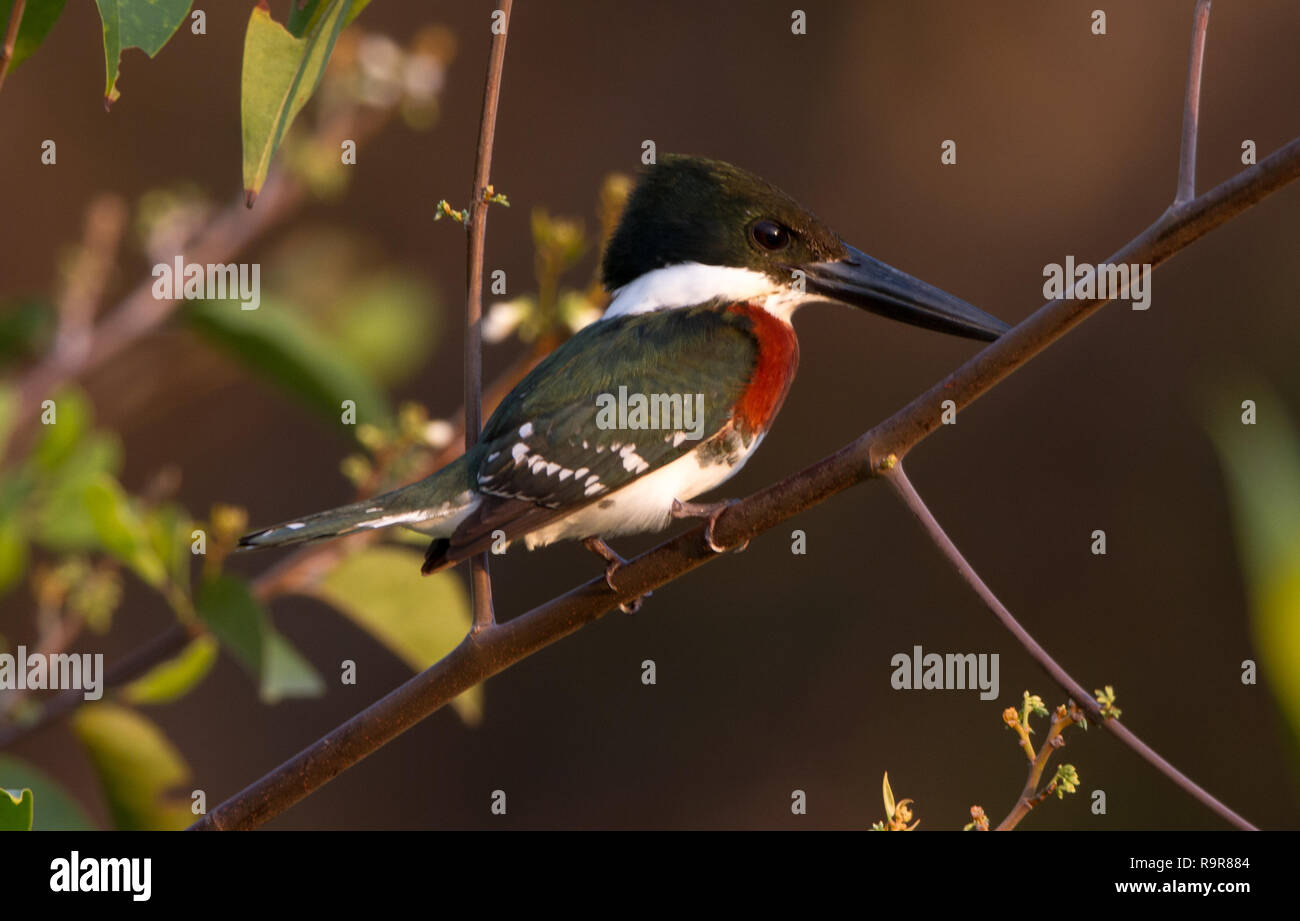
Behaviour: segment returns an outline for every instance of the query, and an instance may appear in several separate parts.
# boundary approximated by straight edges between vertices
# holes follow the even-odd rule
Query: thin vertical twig
[[[485,86],[468,225],[464,399],[465,405],[465,448],[467,453],[477,443],[481,431],[482,339],[481,335],[483,262],[488,208],[488,189],[506,42],[514,0],[500,0],[500,28],[493,31]],[[470,560],[470,581],[474,623],[472,635],[495,626],[487,552]]]
[[[1175,208],[1195,199],[1195,179],[1199,118],[1199,107],[1204,57],[1211,0],[1198,0],[1194,16],[1194,25],[1190,51],[1184,109],[1177,191],[1174,202]]]
[[[25,0],[15,0],[12,7],[4,40],[3,49],[0,53],[0,88],[2,88],[13,58],[16,40],[25,9]]]
[[[1185,791],[1230,823],[1243,830],[1257,830],[1251,823],[1203,789],[1139,739],[1114,717],[1104,716],[1098,703],[1021,625],[989,588],[945,532],[907,478],[901,463],[896,463],[882,474],[918,520],[931,539],[957,571],[960,577],[970,586],[989,609],[1054,681],[1070,694],[1076,704],[1084,710],[1091,721],[1106,728]]]
[[[1029,812],[1051,795],[1057,787],[1053,781],[1040,791],[1039,784],[1052,754],[1064,743],[1062,731],[1076,722],[1076,716],[1082,716],[1078,709],[1066,707],[1060,718],[1054,718],[1044,741],[1038,752],[1032,756],[1027,780],[1016,804],[1006,818],[997,826],[996,831],[1012,831]]]

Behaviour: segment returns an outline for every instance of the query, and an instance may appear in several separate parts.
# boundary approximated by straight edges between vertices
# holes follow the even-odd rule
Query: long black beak
[[[998,319],[943,291],[877,260],[846,244],[848,255],[843,259],[802,265],[808,291],[900,321],[933,330],[985,341],[995,340],[1010,327]]]

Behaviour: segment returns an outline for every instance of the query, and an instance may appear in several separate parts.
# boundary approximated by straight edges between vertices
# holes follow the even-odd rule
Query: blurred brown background
[[[790,3],[521,1],[512,21],[492,178],[514,207],[491,211],[487,262],[519,282],[532,276],[529,208],[591,217],[600,177],[637,166],[641,142],[731,160],[783,186],[859,247],[1014,323],[1040,305],[1044,263],[1103,258],[1157,217],[1173,197],[1192,2],[1107,3],[1108,35],[1090,34],[1091,2],[803,3],[809,34],[790,35]],[[866,484],[655,594],[637,616],[615,614],[488,682],[485,723],[471,731],[444,710],[280,817],[271,827],[866,827],[882,817],[879,776],[888,769],[896,795],[914,797],[922,828],[961,828],[973,802],[1000,819],[1024,783],[1024,758],[999,715],[1028,686],[1054,706],[1062,697],[959,581],[886,488]],[[1156,272],[1150,311],[1114,304],[925,442],[908,461],[911,478],[985,579],[1049,650],[1087,686],[1115,685],[1127,724],[1196,780],[1264,827],[1300,825],[1295,764],[1267,686],[1242,686],[1239,663],[1255,655],[1221,472],[1204,429],[1204,397],[1238,369],[1269,382],[1298,416],[1300,188],[1287,188]],[[126,53],[119,102],[104,114],[101,32],[92,4],[72,3],[43,48],[7,81],[0,99],[1,293],[49,290],[63,249],[77,240],[89,197],[108,189],[132,199],[159,183],[191,179],[221,201],[240,194],[239,67],[248,2],[208,4],[208,36],[181,30],[155,61]],[[245,505],[261,524],[349,499],[337,466],[349,443],[296,405],[178,334],[152,338],[87,384],[101,421],[123,434],[129,488],[169,463],[184,470],[179,500],[199,514],[217,500]],[[439,348],[401,393],[447,415],[460,404],[464,234],[431,218],[436,200],[462,201],[470,182],[492,3],[374,2],[357,23],[403,40],[425,23],[445,23],[461,41],[435,129],[421,134],[396,125],[362,148],[346,198],[310,208],[300,221],[360,229],[394,262],[427,279],[447,307]],[[361,683],[268,708],[230,657],[181,704],[149,710],[185,755],[214,806],[409,676],[406,667],[322,604],[291,598],[275,605],[276,623],[327,676],[341,658],[359,662]],[[974,352],[974,345],[828,306],[799,314],[803,369],[765,447],[725,492],[742,496],[837,449]],[[1236,172],[1246,137],[1265,155],[1300,132],[1300,5],[1290,0],[1215,4],[1208,41],[1198,175],[1202,191]],[[1213,817],[1106,734],[1074,734],[1064,754],[1083,776],[1082,793],[1034,812],[1023,828],[1220,827]],[[919,644],[927,651],[1001,653],[1001,700],[981,703],[975,693],[892,691],[890,658]],[[596,574],[592,557],[569,544],[540,554],[512,553],[494,564],[498,616],[511,617]],[[14,751],[66,782],[106,822],[92,772],[65,727],[31,738]],[[134,586],[103,650],[110,663],[172,620],[158,599]],[[0,608],[0,631],[19,642],[31,611],[21,592]],[[109,304],[149,270],[138,253],[109,290]],[[489,379],[523,348],[513,340],[486,353]],[[488,796],[499,787],[509,794],[509,816],[491,817]],[[59,139],[58,167],[38,165],[42,139]],[[790,816],[790,790],[808,791],[809,816]],[[252,575],[279,555],[241,557],[234,566]],[[790,555],[790,529],[807,531],[808,555]],[[939,144],[957,140],[958,166],[940,166]],[[641,660],[657,661],[658,686],[640,685]],[[1088,552],[1093,529],[1107,530],[1109,555]],[[1093,789],[1107,791],[1109,814],[1089,814]],[[238,258],[257,262],[277,241],[273,235]],[[619,541],[625,555],[654,541]]]

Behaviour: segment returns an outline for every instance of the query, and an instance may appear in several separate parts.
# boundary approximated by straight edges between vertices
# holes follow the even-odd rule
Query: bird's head
[[[656,270],[679,266],[705,266],[723,271],[699,271],[688,280],[677,279],[675,284],[702,300],[777,291],[789,310],[805,301],[826,300],[852,305],[901,321],[939,331],[989,341],[1006,332],[1008,325],[959,299],[887,265],[844,243],[838,235],[784,192],[759,177],[724,162],[691,156],[661,155],[657,164],[648,168],[633,191],[604,255],[601,278],[609,291],[624,289]]]

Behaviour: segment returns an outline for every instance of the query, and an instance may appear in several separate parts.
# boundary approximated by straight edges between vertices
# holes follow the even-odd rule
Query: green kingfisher
[[[286,522],[241,538],[244,548],[284,545],[401,525],[433,536],[422,571],[436,572],[476,554],[521,540],[529,549],[576,538],[605,560],[608,584],[622,560],[604,539],[665,528],[674,517],[707,518],[706,540],[716,550],[711,526],[728,503],[691,502],[735,475],[761,443],[788,393],[800,353],[790,318],[797,307],[817,300],[843,303],[933,330],[991,342],[1009,328],[1001,321],[844,243],[838,235],[771,183],[727,163],[697,157],[665,155],[643,173],[604,252],[601,270],[611,301],[602,318],[577,332],[529,372],[492,413],[478,442],[462,457],[422,480],[373,498]]]

